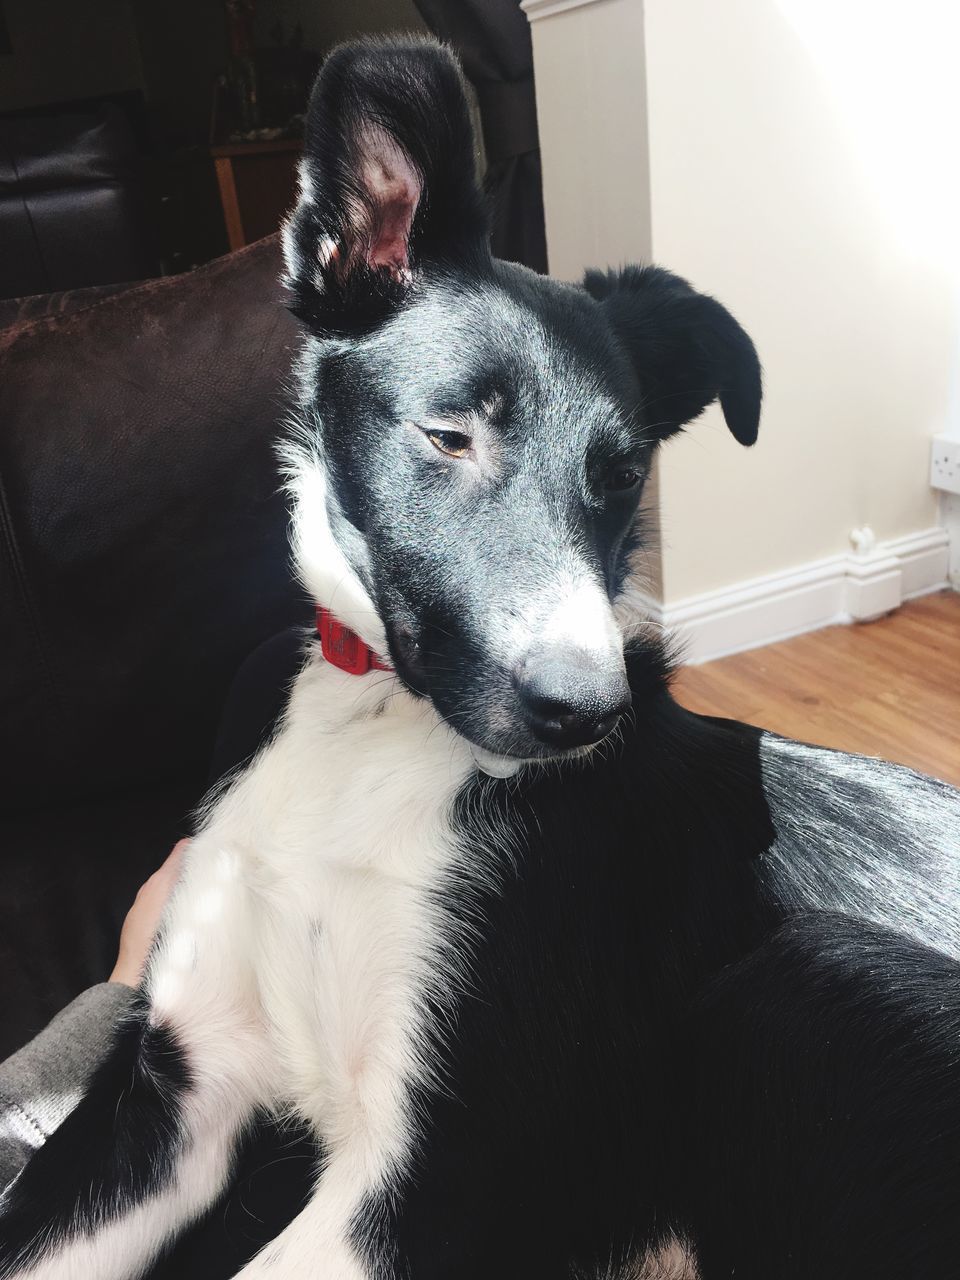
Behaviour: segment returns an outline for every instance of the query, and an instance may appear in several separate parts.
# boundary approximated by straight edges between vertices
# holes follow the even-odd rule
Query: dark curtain
[[[536,113],[531,36],[527,19],[519,7],[519,0],[415,0],[417,7],[432,31],[455,49],[478,96],[488,168],[485,180],[493,211],[492,250],[497,257],[523,264],[543,273],[547,268],[540,157]]]

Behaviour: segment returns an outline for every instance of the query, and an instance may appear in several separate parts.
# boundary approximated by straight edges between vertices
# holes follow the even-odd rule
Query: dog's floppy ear
[[[588,271],[583,285],[600,303],[638,375],[647,424],[660,439],[672,435],[718,398],[730,432],[743,445],[753,444],[757,438],[762,394],[760,364],[752,341],[728,311],[712,297],[697,293],[684,280],[661,268],[630,266],[619,272]]]
[[[402,300],[415,281],[418,270],[431,261],[465,262],[487,254],[485,212],[475,176],[475,145],[459,65],[445,47],[429,39],[368,40],[340,46],[327,57],[313,91],[308,112],[299,201],[284,229],[284,248],[294,312],[321,333],[361,333],[375,326]]]

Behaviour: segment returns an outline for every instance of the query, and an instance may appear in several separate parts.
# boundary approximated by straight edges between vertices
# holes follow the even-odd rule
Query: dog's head
[[[724,308],[666,271],[651,267],[588,274],[582,288],[563,285],[491,258],[483,202],[476,183],[474,143],[460,74],[454,59],[436,43],[408,41],[341,46],[326,62],[311,99],[299,202],[284,232],[289,287],[308,336],[300,367],[301,420],[291,452],[297,553],[303,578],[314,594],[375,647],[386,647],[400,677],[481,751],[516,759],[554,755],[603,739],[629,705],[619,609],[640,534],[638,503],[656,446],[718,398],[731,431],[743,445],[756,439],[761,399],[760,370],[752,342]]]

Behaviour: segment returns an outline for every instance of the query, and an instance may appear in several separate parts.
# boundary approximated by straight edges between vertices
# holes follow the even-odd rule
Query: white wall
[[[557,13],[541,0],[528,0],[524,6],[532,20],[539,131],[543,161],[543,186],[550,273],[562,279],[577,280],[588,266],[649,258],[652,249],[647,141],[643,10],[637,0],[614,0],[566,9]]]
[[[756,340],[766,372],[766,404],[760,444],[743,451],[726,434],[716,409],[664,450],[660,471],[663,590],[668,602],[848,550],[850,530],[868,523],[882,541],[926,529],[937,522],[937,501],[928,484],[929,440],[946,418],[955,327],[952,248],[945,240],[956,186],[942,186],[942,170],[955,152],[956,115],[926,89],[941,78],[938,52],[952,34],[958,7],[924,0],[913,6],[838,0],[723,0],[602,0],[544,16],[533,25],[551,270],[570,279],[589,261],[601,266],[651,254],[729,306]],[[582,157],[590,135],[604,137],[588,169]],[[616,218],[628,209],[637,228],[632,240]],[[648,190],[649,224],[636,206],[640,187]],[[645,62],[646,110],[636,105]],[[574,122],[567,138],[557,123]]]
[[[552,0],[526,0],[523,6],[532,22],[539,132],[543,165],[543,189],[548,257],[551,274],[564,280],[579,281],[587,267],[652,259],[652,245],[647,132],[643,10],[635,0],[615,0],[558,8]],[[656,468],[645,490],[646,525],[653,539],[643,565],[651,592],[660,597],[662,590],[659,538],[659,488]]]

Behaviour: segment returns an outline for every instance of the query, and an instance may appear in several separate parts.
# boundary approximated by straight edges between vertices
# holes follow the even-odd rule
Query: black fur
[[[684,280],[660,268],[628,267],[620,272],[587,272],[584,288],[602,303],[609,321],[635,363],[651,428],[661,439],[669,436],[718,398],[733,436],[743,445],[753,445],[758,435],[762,391],[760,367],[750,338],[719,303],[696,293]]]
[[[168,1027],[149,1024],[147,1008],[141,1003],[117,1031],[114,1044],[94,1074],[80,1103],[56,1133],[56,1140],[40,1147],[4,1198],[0,1239],[0,1277],[15,1273],[25,1262],[42,1254],[45,1241],[93,1228],[107,1216],[138,1204],[170,1183],[181,1141],[178,1124],[180,1102],[190,1087],[190,1074],[184,1050]]]
[[[340,49],[328,62],[312,98],[304,164],[312,181],[291,225],[289,263],[297,311],[314,334],[317,378],[306,391],[305,415],[321,438],[331,490],[327,505],[336,537],[386,621],[392,660],[412,691],[428,696],[457,729],[490,752],[528,757],[551,753],[516,694],[526,656],[506,661],[491,645],[491,603],[501,605],[503,627],[548,580],[551,562],[573,547],[614,598],[621,589],[642,531],[636,512],[656,444],[719,396],[731,430],[743,443],[755,439],[760,409],[760,370],[753,344],[725,308],[661,268],[627,269],[619,276],[589,276],[586,289],[561,284],[491,258],[485,241],[462,87],[452,60],[433,43],[389,43]],[[357,155],[374,130],[385,129],[424,185],[411,229],[406,274],[370,270],[364,256],[378,223],[371,190],[358,190]],[[425,429],[436,420],[466,427],[482,464],[472,471],[453,465],[422,440]],[[598,672],[581,696],[601,702],[622,679],[622,660]],[[331,240],[342,247],[318,274],[318,255]],[[638,482],[622,490],[611,486],[627,470]]]
[[[888,1280],[951,1273],[960,1250],[960,965],[942,953],[868,922],[828,913],[795,916],[766,875],[766,858],[777,836],[765,799],[760,730],[686,713],[658,682],[659,654],[639,649],[630,661],[636,723],[602,768],[522,777],[512,788],[485,781],[461,799],[462,838],[482,842],[491,811],[515,833],[515,868],[481,901],[454,902],[480,932],[470,988],[451,1044],[443,1096],[425,1100],[427,1144],[400,1197],[367,1212],[396,1250],[397,1274],[431,1278],[598,1276],[672,1237],[686,1239],[696,1251],[702,1280]],[[871,892],[884,894],[884,849],[878,846]]]
[[[402,302],[408,290],[385,270],[372,269],[363,261],[363,251],[385,214],[357,174],[365,137],[373,126],[386,132],[403,150],[426,188],[411,229],[412,266],[488,259],[486,212],[474,179],[475,147],[458,63],[433,42],[406,39],[339,46],[327,58],[310,100],[304,168],[312,184],[314,199],[297,207],[288,232],[299,256],[301,271],[290,274],[294,312],[321,334],[358,334],[367,333]],[[329,236],[339,247],[339,257],[321,270],[316,247]]]
[[[684,1061],[684,1109],[679,1114],[688,1160],[685,1170],[688,1221],[705,1277],[734,1275],[740,1280],[837,1280],[948,1276],[956,1272],[960,1255],[960,965],[942,954],[893,932],[846,916],[806,915],[788,922],[753,954],[716,980],[698,1004]]]
[[[509,788],[485,780],[461,798],[461,835],[484,856],[490,811],[515,834],[514,865],[477,905],[471,898],[448,904],[466,913],[482,935],[448,1060],[443,1096],[423,1102],[430,1119],[426,1147],[388,1224],[399,1253],[397,1273],[423,1278],[500,1276],[528,1280],[605,1275],[608,1263],[627,1263],[681,1222],[671,1195],[678,1119],[677,1048],[691,997],[709,976],[758,945],[776,920],[776,910],[763,901],[756,869],[773,836],[763,799],[757,730],[700,719],[680,709],[656,681],[657,651],[636,651],[629,664],[635,699],[635,725],[601,767],[524,776]]]
[[[433,1046],[443,1078],[414,1099],[418,1128],[414,1166],[356,1217],[357,1250],[387,1258],[397,1280],[593,1280],[633,1265],[644,1250],[678,1234],[696,1249],[702,1280],[923,1280],[956,1274],[960,1240],[960,794],[892,765],[792,747],[752,727],[690,714],[671,698],[668,661],[658,643],[636,640],[606,663],[630,681],[631,712],[588,760],[559,758],[505,782],[478,777],[456,798],[453,835],[489,877],[445,886],[442,904],[457,922],[467,979],[453,1014],[444,1009]],[[733,435],[747,445],[757,437],[761,368],[750,339],[721,305],[657,267],[590,275],[580,290],[490,259],[459,75],[450,55],[426,41],[346,47],[330,57],[312,100],[306,150],[309,185],[288,235],[294,305],[310,334],[301,407],[308,447],[325,458],[333,533],[382,615],[397,673],[481,752],[550,756],[522,709],[522,681],[538,636],[512,657],[499,643],[558,568],[558,547],[614,601],[644,534],[636,510],[656,446],[718,397]],[[7,1268],[50,1222],[62,1225],[102,1187],[114,1206],[169,1178],[179,1098],[190,1083],[179,1049],[141,1021],[123,1037],[80,1109],[20,1179],[4,1229]],[[197,1248],[162,1274],[222,1276],[225,1255]],[[313,1168],[313,1149],[301,1136],[288,1203],[295,1207]],[[192,1237],[209,1250],[219,1207]],[[452,452],[429,439],[435,423],[456,436]],[[282,1222],[275,1203],[262,1239]],[[386,156],[387,182],[368,162]]]
[[[450,1067],[443,1096],[422,1099],[426,1146],[401,1195],[364,1213],[357,1238],[394,1252],[398,1275],[540,1277],[595,1273],[676,1231],[699,1244],[704,1280],[733,1276],[904,1276],[918,1259],[949,1268],[959,1242],[960,1208],[950,1140],[913,1145],[925,1122],[908,1074],[941,1073],[959,1099],[960,1070],[939,1042],[905,1055],[886,1077],[875,1045],[897,1035],[897,977],[929,995],[957,961],[873,925],[894,899],[917,937],[950,938],[953,918],[942,895],[943,863],[924,851],[923,825],[870,815],[943,803],[942,818],[960,832],[960,801],[878,764],[869,769],[770,757],[760,730],[690,716],[670,699],[662,652],[638,644],[627,660],[634,711],[601,766],[522,776],[510,786],[483,781],[461,801],[461,836],[482,858],[491,812],[513,833],[516,870],[481,900],[448,904],[465,912],[465,936],[477,937],[470,992],[443,1057]],[[645,477],[655,447],[718,398],[732,434],[745,445],[757,439],[762,373],[751,339],[720,304],[655,266],[589,273],[580,291],[489,260],[474,236],[471,149],[451,155],[426,127],[410,150],[422,174],[438,173],[460,196],[424,241],[454,245],[457,207],[464,210],[461,249],[436,261],[412,248],[413,267],[368,336],[348,343],[313,323],[319,346],[312,402],[335,492],[330,511],[340,540],[385,619],[396,669],[467,737],[493,752],[538,754],[517,712],[516,677],[495,653],[491,607],[535,592],[549,565],[549,548],[571,535],[615,598],[643,531],[635,520],[640,490],[610,493],[603,479],[626,464]],[[925,1180],[954,1211],[923,1224],[918,1197],[899,1215],[879,1173],[878,1145],[852,1135],[841,1161],[822,1140],[827,1098],[851,1099],[872,1078],[887,1149],[915,1169],[929,1149],[935,1162]],[[459,417],[487,402],[496,406],[475,432],[496,461],[490,484],[465,485],[456,465],[415,448],[409,425]],[[731,1004],[768,1000],[790,1029],[771,1076],[763,1038],[712,1014],[726,989]],[[923,1103],[946,1135],[955,1132],[960,1107],[941,1086]],[[846,924],[866,950],[846,945],[842,922],[806,916],[811,905],[846,905],[863,920]],[[872,1031],[830,1046],[858,1000]],[[830,844],[797,850],[797,832],[815,834],[819,812],[830,813]],[[898,1249],[872,1248],[870,1219],[884,1214]],[[311,121],[323,148],[331,128],[321,93]],[[703,992],[725,972],[736,976],[701,1004]],[[958,1007],[949,993],[943,1024],[950,1035]],[[948,893],[960,894],[959,851]],[[809,1014],[819,998],[830,1006],[820,1021]],[[799,861],[784,869],[781,846]],[[781,1117],[790,1143],[775,1137]]]

